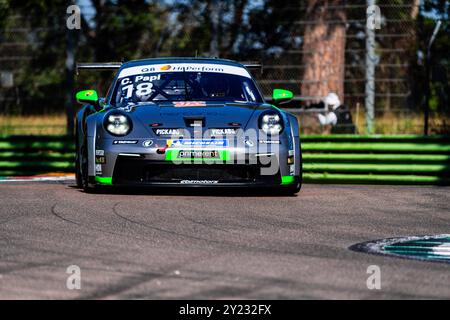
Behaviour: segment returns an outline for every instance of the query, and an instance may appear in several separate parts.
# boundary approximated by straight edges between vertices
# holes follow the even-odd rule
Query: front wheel
[[[287,187],[284,191],[283,189],[283,194],[291,196],[293,196],[300,192],[302,185],[301,181],[300,183],[299,181],[296,185]]]
[[[92,193],[94,190],[94,188],[89,186],[88,165],[88,158],[89,160],[88,154],[87,143],[86,140],[80,151],[80,159],[79,163],[80,167],[80,177],[81,187],[85,193]]]
[[[80,167],[80,161],[78,157],[79,156],[76,156],[75,161],[75,171],[76,185],[78,188],[82,188],[83,184],[82,183],[82,177]]]
[[[75,160],[75,171],[76,185],[78,188],[82,188],[82,177],[80,161],[81,161],[80,156],[81,152],[79,144],[79,135],[78,130],[76,127],[75,140],[76,149]]]

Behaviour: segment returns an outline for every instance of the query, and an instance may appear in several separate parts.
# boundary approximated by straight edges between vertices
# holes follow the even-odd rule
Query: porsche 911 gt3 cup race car
[[[77,113],[76,136],[76,184],[88,191],[99,186],[151,186],[156,187],[195,186],[276,188],[290,194],[297,193],[301,186],[301,153],[298,122],[295,116],[265,102],[254,80],[248,70],[251,66],[228,60],[209,58],[157,58],[122,63],[78,64],[77,69],[119,69],[105,98],[99,98],[95,90],[87,90],[76,93],[77,101],[85,106]],[[276,104],[292,99],[292,92],[276,88],[272,96]]]

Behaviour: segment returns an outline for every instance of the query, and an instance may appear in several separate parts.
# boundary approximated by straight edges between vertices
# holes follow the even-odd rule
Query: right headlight
[[[282,119],[280,115],[277,113],[267,113],[260,116],[260,129],[265,133],[269,135],[276,135],[280,134],[283,129]]]
[[[105,119],[104,125],[106,130],[111,134],[117,136],[125,136],[131,131],[132,127],[131,121],[128,116],[125,115],[121,113],[112,113],[108,115],[107,115]]]

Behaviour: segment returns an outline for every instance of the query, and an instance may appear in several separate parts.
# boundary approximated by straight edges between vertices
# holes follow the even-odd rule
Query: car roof
[[[126,62],[122,64],[121,68],[127,68],[136,66],[152,64],[189,63],[200,63],[217,64],[235,66],[244,68],[244,66],[240,63],[232,60],[216,58],[189,57],[169,57],[165,58],[151,58],[138,60],[134,60]]]

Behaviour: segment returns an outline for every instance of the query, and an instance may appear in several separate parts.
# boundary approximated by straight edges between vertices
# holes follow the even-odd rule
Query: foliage
[[[284,54],[290,50],[300,50],[302,45],[301,28],[296,22],[309,20],[304,11],[299,9],[308,5],[308,0],[288,1],[266,0],[255,1],[247,0],[175,0],[167,1],[145,0],[92,0],[93,16],[82,14],[82,29],[76,32],[76,61],[115,61],[162,56],[217,56],[240,60],[260,60],[274,64],[301,64],[301,57]],[[5,53],[11,56],[31,56],[31,60],[20,61],[14,65],[3,64],[0,69],[14,69],[17,91],[4,93],[19,99],[2,103],[3,111],[7,103],[20,107],[16,113],[47,113],[51,111],[62,111],[65,100],[66,77],[65,73],[67,37],[66,18],[67,1],[57,0],[50,1],[40,0],[0,0],[0,47],[3,42],[12,41],[4,36],[10,28],[24,28],[29,31],[16,36],[15,41],[29,43],[27,47]],[[409,67],[402,76],[409,78],[406,90],[411,93],[406,105],[401,105],[419,111],[423,104],[424,73],[423,56],[436,19],[442,19],[444,23],[432,49],[432,106],[435,110],[449,112],[449,71],[450,33],[448,21],[450,6],[446,0],[426,0],[418,16],[408,28],[411,35],[406,42],[398,42],[396,38],[379,40],[382,47],[392,49],[407,48],[406,53],[386,60],[385,63],[408,63]],[[83,72],[76,80],[77,89],[95,88],[104,96],[112,77],[112,72]],[[349,51],[346,55],[346,78],[364,78],[364,70],[352,67],[363,65],[362,57]],[[356,40],[347,40],[347,49],[364,50],[364,42],[354,37],[364,31],[364,24],[348,23],[347,34],[351,34]],[[388,19],[405,19],[409,12],[392,10],[385,13]],[[416,2],[412,0],[380,0],[376,3],[387,3],[400,6]],[[378,71],[377,77],[392,78],[400,75],[387,69]],[[376,88],[380,92],[397,92],[399,85],[394,84]],[[393,34],[405,32],[406,26],[388,26],[386,31]],[[361,18],[361,9],[347,11],[348,20]],[[345,88],[347,92],[358,89],[351,81]],[[15,22],[6,18],[18,15],[23,18]],[[346,3],[366,3],[360,1]]]

